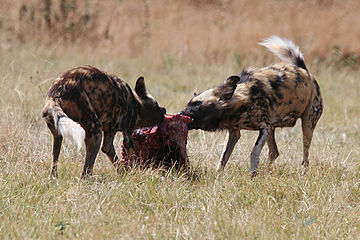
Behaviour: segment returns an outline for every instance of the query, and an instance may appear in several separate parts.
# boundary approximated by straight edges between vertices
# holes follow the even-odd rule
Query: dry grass
[[[353,27],[360,19],[358,14],[359,4],[355,1],[309,1],[187,1],[187,5],[179,1],[148,1],[149,15],[145,14],[147,1],[89,1],[89,9],[96,9],[91,33],[81,33],[79,38],[62,37],[57,29],[53,36],[44,26],[24,29],[27,23],[20,23],[18,17],[21,1],[16,2],[4,0],[0,7],[0,190],[0,239],[185,239],[354,239],[360,237],[360,149],[360,122],[359,118],[360,86],[358,65],[360,29]],[[230,75],[249,65],[259,66],[269,63],[275,59],[256,43],[269,34],[280,34],[295,40],[303,50],[308,67],[317,78],[324,97],[325,111],[315,132],[310,152],[310,171],[304,177],[299,172],[302,155],[301,128],[280,129],[275,133],[281,155],[271,173],[261,165],[259,177],[251,181],[248,174],[250,153],[257,136],[255,132],[242,131],[242,136],[223,174],[216,174],[215,167],[223,147],[224,133],[190,132],[188,147],[191,167],[190,173],[133,170],[118,176],[104,154],[100,153],[96,161],[94,177],[87,181],[79,180],[85,151],[77,152],[71,143],[66,143],[61,152],[59,166],[59,178],[50,182],[47,178],[51,164],[51,137],[40,115],[46,92],[54,78],[71,67],[86,64],[91,64],[122,77],[133,86],[137,75],[144,75],[150,91],[169,112],[176,112],[183,108],[195,89],[199,91],[216,85]],[[120,133],[116,140],[116,150],[120,153]],[[267,154],[266,147],[261,158],[263,164]],[[28,5],[40,1],[25,1]],[[108,37],[103,35],[108,26]],[[40,13],[41,4],[35,10]]]
[[[242,58],[251,55],[251,59],[264,57],[263,52],[255,48],[255,43],[267,36],[273,34],[285,36],[296,41],[306,53],[308,61],[333,60],[359,61],[360,47],[356,40],[360,38],[360,28],[353,27],[358,23],[358,13],[360,9],[360,3],[356,1],[326,0],[296,1],[281,1],[275,0],[265,1],[197,0],[192,0],[165,2],[161,0],[124,1],[110,0],[106,1],[92,0],[37,0],[19,1],[3,0],[0,7],[1,27],[9,33],[8,42],[14,36],[26,42],[34,42],[44,44],[60,44],[73,41],[91,41],[94,46],[103,48],[105,44],[112,45],[112,51],[119,55],[128,57],[141,56],[153,57],[157,58],[159,55],[172,56],[176,58],[193,55],[206,62],[222,62],[230,56],[234,62],[234,55],[238,55]]]

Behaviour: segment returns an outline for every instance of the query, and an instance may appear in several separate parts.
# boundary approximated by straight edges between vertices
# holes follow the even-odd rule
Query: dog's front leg
[[[126,168],[130,168],[134,166],[135,163],[136,165],[136,158],[135,145],[132,136],[132,130],[128,130],[123,132],[123,145],[125,152],[126,155],[128,159],[129,163],[126,167]]]
[[[118,175],[120,172],[120,163],[117,155],[116,154],[114,147],[113,142],[116,132],[108,131],[104,131],[104,138],[103,143],[102,150],[108,157],[115,167],[117,171]]]
[[[268,127],[264,127],[260,129],[260,132],[255,145],[251,153],[251,160],[250,165],[251,177],[255,177],[257,174],[257,170],[259,161],[259,157],[262,149],[268,137],[270,131]]]
[[[229,129],[227,137],[227,143],[225,148],[224,149],[219,162],[217,169],[219,171],[223,170],[233,150],[241,135],[239,129]]]

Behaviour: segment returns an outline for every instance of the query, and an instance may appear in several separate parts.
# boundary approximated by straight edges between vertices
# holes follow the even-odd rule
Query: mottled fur
[[[258,69],[246,70],[236,76],[232,76],[215,88],[194,96],[181,113],[195,119],[189,125],[189,129],[200,129],[212,131],[217,130],[228,130],[228,140],[220,160],[218,169],[224,168],[240,136],[240,129],[259,130],[260,134],[251,153],[251,172],[254,177],[257,173],[257,169],[260,153],[266,141],[269,148],[269,163],[271,164],[279,155],[274,136],[275,127],[293,127],[298,118],[302,118],[303,142],[303,160],[302,164],[306,170],[309,164],[308,157],[308,151],[311,142],[313,131],[323,111],[323,104],[319,86],[314,78],[308,71],[305,65],[303,57],[298,47],[291,41],[274,36],[265,40],[262,44],[286,61]]]
[[[138,127],[152,126],[159,122],[163,119],[166,110],[160,107],[153,97],[147,93],[143,76],[139,78],[136,83],[135,91],[132,91],[128,84],[116,76],[108,74],[92,66],[76,67],[66,72],[56,80],[49,90],[43,112],[43,116],[53,136],[53,164],[51,172],[52,177],[56,174],[57,168],[57,163],[63,137],[67,135],[71,137],[79,144],[85,140],[86,148],[86,159],[82,174],[83,177],[92,173],[94,162],[100,147],[103,131],[104,135],[102,150],[113,163],[115,167],[119,170],[119,162],[114,149],[113,142],[114,137],[117,131],[123,132],[123,144],[128,155],[134,154],[134,143],[132,137],[133,130]]]

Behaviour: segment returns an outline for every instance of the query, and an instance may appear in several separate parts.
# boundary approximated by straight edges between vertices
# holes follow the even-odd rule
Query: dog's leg
[[[251,153],[251,160],[250,165],[251,177],[255,177],[257,174],[257,170],[259,161],[259,157],[262,149],[268,137],[269,133],[269,127],[264,127],[260,129],[260,133],[257,140],[255,145]]]
[[[79,123],[85,129],[86,135],[85,139],[86,149],[86,153],[85,162],[81,177],[84,178],[92,174],[92,172],[95,160],[100,148],[102,136],[102,124],[99,119],[94,109],[93,108],[89,99],[85,92],[81,92],[81,97],[78,101],[76,106],[79,106],[79,109],[82,113],[82,118]]]
[[[86,132],[85,142],[86,146],[86,155],[85,162],[82,174],[82,178],[84,178],[92,174],[92,172],[95,160],[100,148],[102,136],[101,127],[102,126],[95,112],[93,112],[89,115],[91,116],[86,123],[87,126],[85,127],[84,128]],[[88,127],[91,126],[91,128]]]
[[[52,153],[53,157],[53,161],[51,171],[49,177],[50,178],[56,178],[57,176],[57,164],[59,157],[60,152],[63,138],[62,135],[60,135],[56,129],[54,124],[54,120],[52,119],[51,121],[47,121],[47,125],[52,134],[53,138],[53,149]]]
[[[313,132],[314,128],[311,128],[308,120],[302,119],[302,123],[303,139],[303,154],[302,169],[302,173],[305,174],[308,169],[309,165],[309,161],[308,157],[309,153],[309,148],[311,144]]]
[[[129,160],[129,162],[128,166],[131,167],[136,163],[136,155],[134,142],[132,136],[132,134],[133,130],[126,130],[128,131],[123,131],[123,146],[125,149],[125,153]]]
[[[219,162],[217,169],[219,171],[223,170],[233,150],[241,135],[239,129],[232,129],[228,131],[227,142],[226,146],[224,149]]]
[[[113,144],[113,140],[115,136],[116,133],[114,132],[104,132],[104,138],[103,143],[102,150],[108,157],[111,161],[115,167],[118,173],[119,173],[120,169],[120,165],[118,157],[116,154]]]
[[[304,174],[307,172],[309,165],[309,161],[308,157],[309,153],[309,149],[311,144],[313,133],[314,130],[318,120],[320,117],[321,113],[316,115],[310,111],[308,112],[306,111],[304,115],[302,117],[302,121],[303,141],[303,153],[302,170],[302,174]],[[315,117],[311,117],[314,116],[315,115]]]
[[[50,176],[52,178],[58,177],[57,176],[57,164],[59,156],[62,143],[62,141],[63,137],[60,135],[53,135],[53,162],[51,171]]]
[[[272,167],[271,166],[274,161],[279,155],[279,154],[277,146],[275,139],[275,128],[272,127],[269,131],[268,139],[267,140],[267,144],[269,149],[268,158],[268,167]]]
[[[318,90],[317,88],[317,93],[314,98],[311,104],[309,104],[302,117],[301,116],[302,121],[303,141],[303,154],[302,169],[302,173],[305,174],[308,169],[309,165],[309,160],[308,158],[310,145],[312,140],[313,132],[320,117],[322,113],[323,109],[323,104],[319,89]],[[318,87],[317,83],[315,81],[315,83],[318,89]]]
[[[86,155],[85,162],[82,174],[82,178],[84,178],[92,174],[92,172],[95,160],[100,148],[102,135],[100,130],[99,130],[95,132],[95,133],[87,135],[85,139],[86,149]]]

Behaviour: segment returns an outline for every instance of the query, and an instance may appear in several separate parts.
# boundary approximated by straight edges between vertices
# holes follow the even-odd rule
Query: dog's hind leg
[[[47,118],[46,121],[47,125],[51,132],[53,137],[53,153],[52,151],[53,159],[52,166],[49,178],[53,178],[57,177],[57,165],[60,153],[62,142],[63,138],[61,134],[59,134],[55,127],[54,119],[51,117],[52,118]],[[44,115],[47,116],[49,115]]]
[[[101,130],[97,131],[92,134],[87,135],[85,139],[86,147],[86,157],[84,166],[82,174],[82,178],[84,178],[92,174],[93,166],[101,144]]]
[[[85,162],[82,174],[82,176],[80,177],[84,178],[92,174],[92,172],[95,160],[100,148],[102,136],[101,127],[102,126],[95,112],[90,112],[88,116],[90,118],[84,123],[84,127],[86,134],[85,140],[86,148],[86,155]]]
[[[318,119],[317,118],[316,122],[311,122],[307,116],[306,115],[302,117],[302,121],[303,141],[303,152],[302,169],[302,173],[305,174],[308,169],[309,165],[309,161],[308,157],[309,153],[309,149],[311,144],[313,133],[314,130]]]
[[[68,108],[70,108],[72,112],[78,113],[77,116],[81,116],[81,119],[79,119],[79,123],[84,129],[86,134],[85,138],[86,152],[85,162],[82,173],[81,177],[84,178],[87,176],[92,174],[93,167],[95,160],[100,148],[102,136],[102,125],[95,111],[92,106],[88,97],[85,92],[80,92],[81,97],[77,99],[76,104],[71,102],[75,100],[68,101]]]
[[[227,138],[227,142],[226,147],[225,147],[221,156],[221,158],[218,165],[217,170],[220,171],[224,169],[227,162],[230,156],[233,151],[234,147],[238,141],[241,135],[239,129],[229,129]]]
[[[92,172],[95,160],[100,148],[102,136],[101,128],[101,124],[95,113],[96,112],[92,112],[90,118],[87,122],[87,126],[85,128],[84,126],[86,133],[85,141],[86,147],[86,155],[85,162],[82,174],[82,178],[85,178],[87,176],[92,174]],[[91,128],[88,128],[90,124]],[[93,121],[89,122],[90,119]]]
[[[108,157],[115,167],[118,173],[119,173],[120,169],[120,165],[118,157],[116,154],[113,144],[113,141],[116,133],[114,132],[104,132],[104,138],[103,143],[102,150]]]
[[[259,161],[259,157],[262,149],[269,135],[270,130],[270,127],[266,126],[267,127],[262,127],[260,130],[260,132],[255,145],[251,153],[251,160],[250,165],[251,177],[255,177],[256,176],[258,172],[257,171]]]
[[[312,103],[308,106],[303,115],[301,119],[302,119],[303,142],[303,152],[302,169],[302,173],[305,174],[308,169],[309,165],[309,160],[308,158],[310,145],[312,140],[313,132],[320,117],[322,113],[323,109],[323,105],[322,100],[320,95],[317,95],[314,99]]]
[[[51,178],[57,177],[57,164],[59,157],[63,137],[60,135],[53,135],[53,160],[52,167],[50,175]]]
[[[308,157],[309,153],[309,148],[311,144],[313,132],[314,128],[311,127],[309,123],[309,121],[303,119],[302,122],[303,140],[303,152],[302,169],[302,173],[305,174],[308,169],[309,165],[309,161]]]
[[[277,146],[275,139],[275,128],[271,127],[273,128],[269,129],[269,133],[267,141],[268,149],[269,149],[268,158],[268,166],[271,167],[271,166],[274,161],[279,155],[278,149]]]

